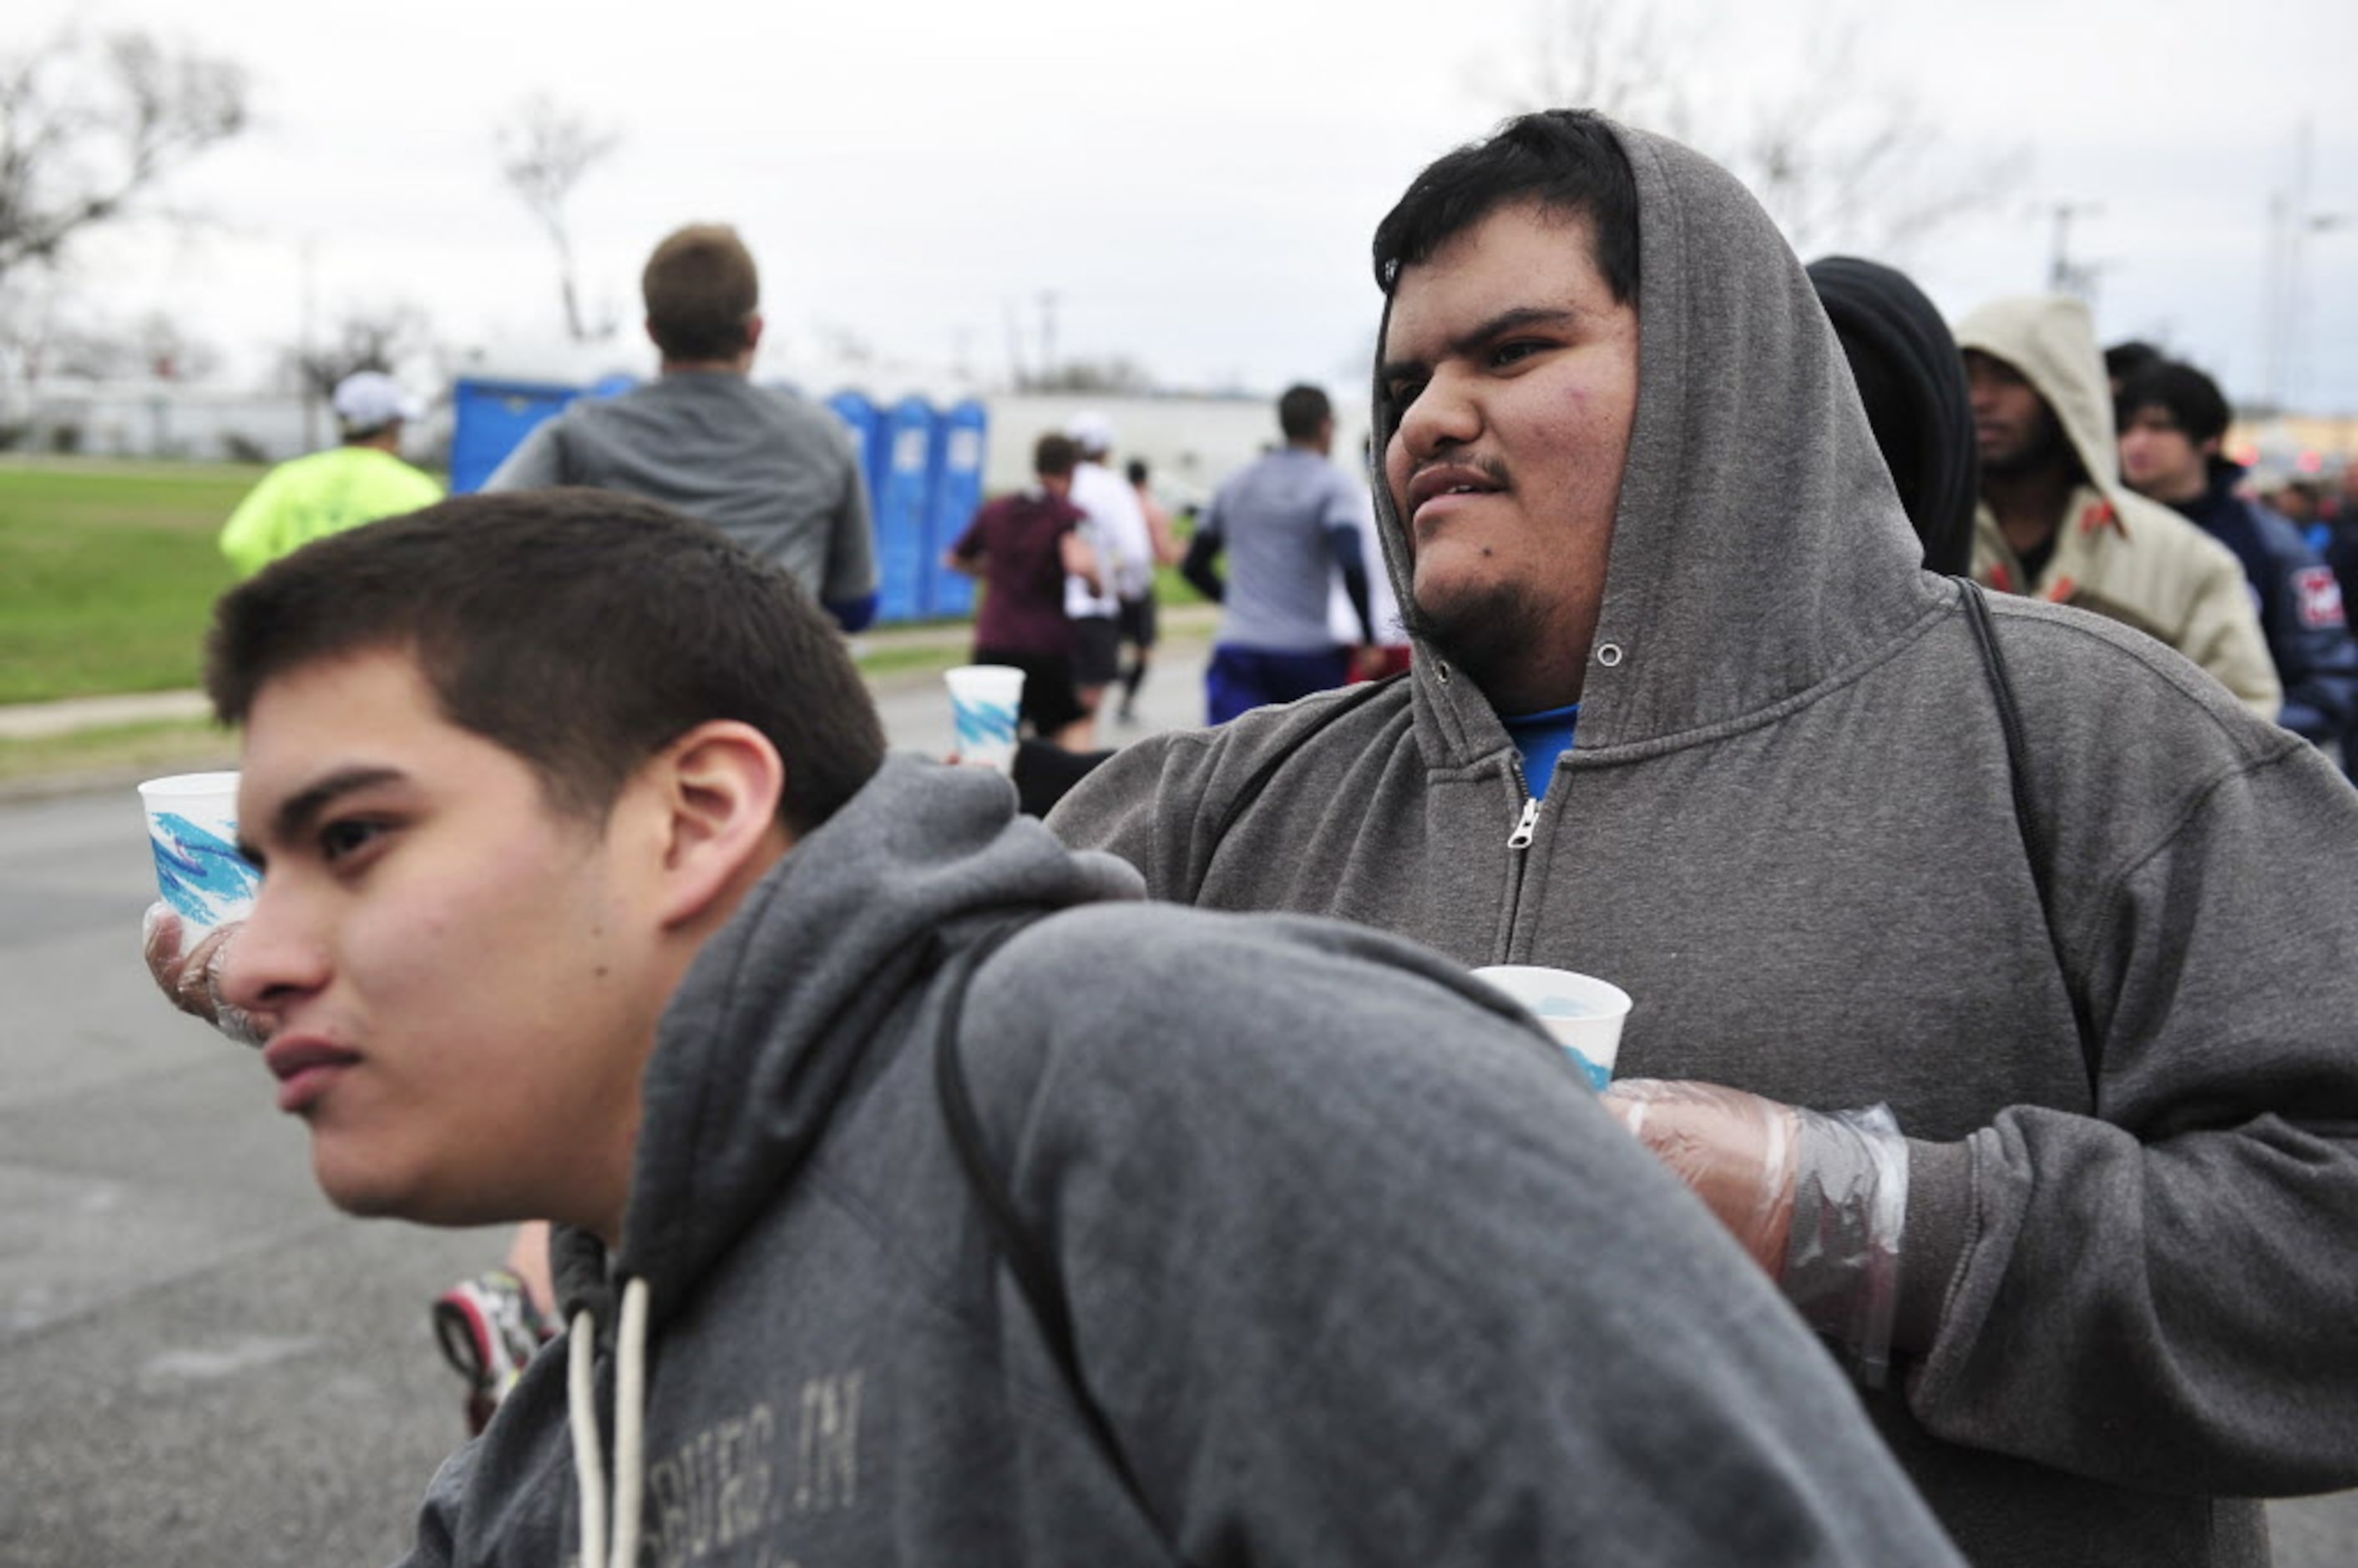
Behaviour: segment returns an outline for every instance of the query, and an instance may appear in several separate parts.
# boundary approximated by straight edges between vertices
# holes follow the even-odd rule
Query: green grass
[[[206,719],[165,720],[111,726],[27,740],[0,739],[0,784],[25,778],[48,778],[61,774],[137,773],[148,774],[236,765],[237,741]]]
[[[1206,602],[1199,592],[1181,576],[1176,567],[1158,566],[1155,574],[1155,594],[1159,606],[1168,608],[1199,604]]]
[[[214,543],[223,520],[265,471],[256,466],[141,463],[89,460],[0,460],[0,704],[193,687],[199,680],[202,639],[212,602],[235,579]],[[938,646],[905,646],[874,637],[860,663],[870,676],[912,674],[960,662],[966,652],[963,622]],[[1157,572],[1159,597],[1167,609],[1200,603],[1199,596],[1170,568]],[[75,747],[63,739],[46,750],[70,754]]]
[[[241,466],[13,461],[0,464],[0,703],[184,687],[197,684],[203,633],[213,600],[235,579],[214,543],[220,525],[263,470]]]

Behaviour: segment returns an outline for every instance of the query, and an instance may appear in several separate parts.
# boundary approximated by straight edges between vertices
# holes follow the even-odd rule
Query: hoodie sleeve
[[[2284,694],[2242,568],[2222,546],[2200,571],[2185,624],[2174,646],[2214,676],[2251,710],[2266,719],[2277,719]]]
[[[1059,1260],[1081,1367],[1162,1533],[1182,1561],[1721,1564],[1950,1563],[1954,1556],[1870,1429],[1832,1363],[1707,1216],[1606,1117],[1559,1052],[1432,955],[1373,935],[1289,917],[1217,918],[1137,905],[1035,926],[985,968],[968,1003],[969,1065],[1019,1211]]]
[[[1109,851],[1133,864],[1146,877],[1149,897],[1176,903],[1193,902],[1194,880],[1186,874],[1178,824],[1193,818],[1201,801],[1200,779],[1209,747],[1202,737],[1169,730],[1121,748],[1064,795],[1047,819],[1048,826],[1067,847]]]
[[[2102,1044],[2096,1116],[2017,1107],[1916,1173],[1963,1184],[1953,1260],[1909,1254],[1940,1300],[1938,1329],[1909,1390],[1912,1409],[1939,1436],[2136,1487],[2243,1496],[2286,1496],[2358,1483],[2358,925],[2349,915],[2358,876],[2358,797],[2313,748],[2280,733],[2273,742],[2173,796],[2125,799],[2133,782],[2101,780],[2082,814],[2146,823],[2147,842],[2104,827],[2123,852],[2110,873],[2071,878],[2059,925]]]
[[[876,594],[879,586],[870,496],[859,464],[847,445],[843,456],[844,477],[839,499],[827,523],[828,539],[821,598],[830,605],[858,600]]]

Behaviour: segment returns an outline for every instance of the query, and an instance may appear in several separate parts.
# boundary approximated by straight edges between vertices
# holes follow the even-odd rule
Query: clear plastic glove
[[[1800,1108],[1725,1087],[1695,1082],[1635,1079],[1616,1081],[1602,1098],[1606,1108],[1696,1192],[1812,1325],[1851,1353],[1855,1371],[1870,1386],[1881,1386],[1887,1372],[1898,1296],[1909,1171],[1906,1141],[1887,1107],[1827,1113]]]
[[[1793,1108],[1733,1088],[1700,1082],[1632,1079],[1613,1082],[1603,1097],[1604,1106],[1701,1198],[1773,1281],[1782,1278],[1791,1226],[1799,1148],[1800,1113]]]
[[[160,900],[147,907],[143,922],[143,955],[155,982],[175,1007],[211,1024],[230,1039],[247,1045],[260,1046],[267,1033],[267,1021],[228,1003],[222,996],[220,982],[231,941],[241,923],[225,924],[207,934],[191,950],[182,952],[185,930],[180,915]]]

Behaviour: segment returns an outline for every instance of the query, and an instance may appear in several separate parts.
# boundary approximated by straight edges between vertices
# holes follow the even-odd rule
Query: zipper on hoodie
[[[1506,935],[1509,954],[1496,961],[1513,962],[1511,955],[1520,925],[1521,895],[1528,859],[1527,852],[1534,839],[1541,802],[1531,790],[1520,757],[1510,761],[1510,773],[1523,798],[1522,807],[1506,845],[1510,851],[1508,871]]]

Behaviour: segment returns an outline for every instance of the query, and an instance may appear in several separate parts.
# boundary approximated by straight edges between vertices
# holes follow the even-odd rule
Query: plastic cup
[[[1011,776],[1016,746],[1017,723],[1025,673],[1013,665],[971,665],[951,668],[944,674],[952,703],[956,731],[956,751],[960,762],[981,765]]]
[[[1582,1067],[1593,1087],[1601,1090],[1611,1081],[1624,1020],[1634,1004],[1629,994],[1609,982],[1569,970],[1538,966],[1495,966],[1474,969],[1473,974],[1506,993],[1531,1013]]]
[[[182,918],[190,944],[201,933],[246,916],[259,885],[259,873],[235,849],[237,772],[213,772],[167,776],[142,782],[137,787],[145,808],[162,900]]]

